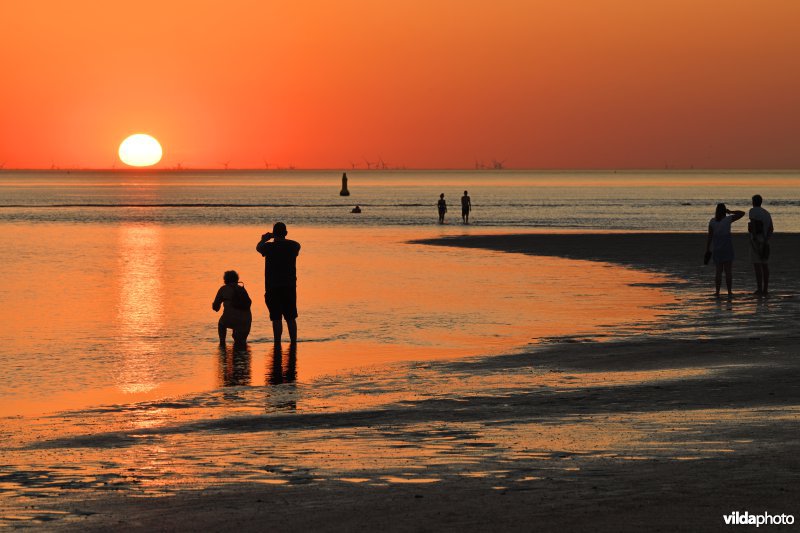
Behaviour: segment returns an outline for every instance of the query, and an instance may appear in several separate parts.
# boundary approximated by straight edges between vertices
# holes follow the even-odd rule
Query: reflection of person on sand
[[[351,213],[361,213],[361,209],[357,204],[351,211]]]
[[[468,191],[464,190],[464,194],[461,198],[462,216],[462,220],[464,224],[469,224],[469,216],[471,209],[471,200],[468,195]]]
[[[250,331],[252,319],[250,308],[251,300],[244,286],[239,284],[239,277],[236,271],[226,271],[223,277],[224,285],[220,287],[212,304],[212,308],[217,313],[223,305],[223,312],[218,323],[218,332],[220,345],[224,345],[226,341],[227,329],[233,329],[234,344],[240,347],[245,345]]]
[[[446,202],[444,198],[444,193],[440,193],[440,198],[437,203],[438,212],[439,216],[438,222],[443,225],[444,221],[445,214],[447,211]]]
[[[743,211],[731,211],[727,209],[724,203],[719,203],[716,208],[715,217],[710,220],[708,227],[707,251],[711,251],[716,268],[715,277],[716,297],[720,292],[722,271],[725,270],[728,295],[732,295],[732,262],[735,256],[733,246],[731,231],[731,223],[745,216]]]
[[[220,385],[224,387],[241,386],[249,386],[251,383],[251,355],[249,347],[241,348],[220,346],[219,351],[219,379]]]
[[[273,233],[264,233],[255,249],[265,258],[265,300],[272,323],[275,343],[280,343],[282,334],[282,318],[286,319],[290,337],[292,343],[297,342],[297,332],[296,319],[298,315],[296,303],[296,259],[300,250],[300,243],[285,238],[288,233],[285,223],[277,222],[273,228]],[[269,242],[274,236],[274,242]]]
[[[288,354],[284,352],[282,344],[274,344],[272,351],[272,364],[267,366],[265,383],[269,385],[282,385],[266,394],[266,406],[268,411],[273,409],[284,410],[295,410],[297,406],[298,390],[295,383],[297,376],[296,364],[297,356],[296,350],[297,344],[289,344]],[[283,355],[287,356],[285,361]]]
[[[754,268],[757,286],[755,294],[764,296],[768,295],[769,275],[769,269],[768,260],[770,253],[769,241],[774,231],[773,223],[769,212],[761,206],[763,199],[759,194],[752,196],[752,207],[749,212],[748,230],[750,243],[750,255]]]
[[[297,378],[296,361],[297,351],[296,344],[290,344],[285,365],[283,359],[284,351],[281,344],[274,344],[272,351],[272,363],[271,368],[267,368],[267,376],[266,383],[273,385],[295,382]]]

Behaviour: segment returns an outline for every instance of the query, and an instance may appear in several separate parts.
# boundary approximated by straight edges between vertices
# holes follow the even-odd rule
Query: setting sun
[[[120,160],[127,165],[139,167],[152,166],[160,161],[162,157],[162,148],[158,141],[152,136],[145,134],[135,134],[128,137],[120,144],[118,152]]]

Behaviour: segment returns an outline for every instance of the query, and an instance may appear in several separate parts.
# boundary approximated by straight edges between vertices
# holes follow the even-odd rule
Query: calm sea
[[[624,230],[703,231],[717,201],[746,210],[752,193],[761,193],[779,231],[800,231],[800,176],[796,173],[715,173],[348,172],[351,197],[339,197],[341,172],[255,172],[139,173],[13,172],[0,172],[0,342],[3,377],[0,381],[0,417],[156,399],[224,387],[246,387],[310,381],[377,364],[508,352],[556,335],[601,335],[650,328],[675,299],[657,287],[656,275],[597,263],[408,244],[411,239],[466,233],[555,230]],[[254,250],[257,240],[277,219],[288,223],[290,236],[303,244],[298,264],[299,344],[295,358],[274,351],[263,299],[263,260]],[[210,306],[225,270],[236,268],[254,300],[254,323],[246,355],[216,348],[216,319]],[[474,208],[471,226],[461,225],[459,196],[468,189]],[[451,207],[445,226],[436,225],[436,199],[443,192]],[[363,209],[359,216],[349,212],[356,203]]]
[[[435,205],[441,192],[449,203],[448,221],[455,224],[460,218],[460,196],[468,189],[474,209],[470,222],[478,226],[564,229],[704,231],[717,202],[726,202],[731,208],[748,209],[751,195],[761,193],[779,231],[800,232],[800,172],[633,172],[414,171],[348,172],[350,197],[339,197],[341,172],[327,171],[250,171],[161,173],[111,172],[5,172],[0,172],[0,223],[54,222],[114,224],[133,222],[168,225],[259,224],[279,219],[291,225],[335,226],[395,226],[428,225],[436,221]],[[360,216],[349,213],[354,204],[363,208]]]

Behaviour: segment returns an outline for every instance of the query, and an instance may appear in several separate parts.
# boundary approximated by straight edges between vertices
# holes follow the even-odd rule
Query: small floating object
[[[343,172],[342,179],[342,187],[340,192],[340,196],[349,196],[350,194],[347,185],[348,178],[347,177],[346,172]]]
[[[360,213],[362,212],[360,207],[357,204],[351,211],[351,213]]]

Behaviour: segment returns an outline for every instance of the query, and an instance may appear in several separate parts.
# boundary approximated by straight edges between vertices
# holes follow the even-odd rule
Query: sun
[[[128,137],[120,144],[118,152],[120,160],[124,163],[130,166],[140,167],[151,166],[159,162],[162,157],[162,148],[158,141],[152,136],[142,133],[138,133]]]

